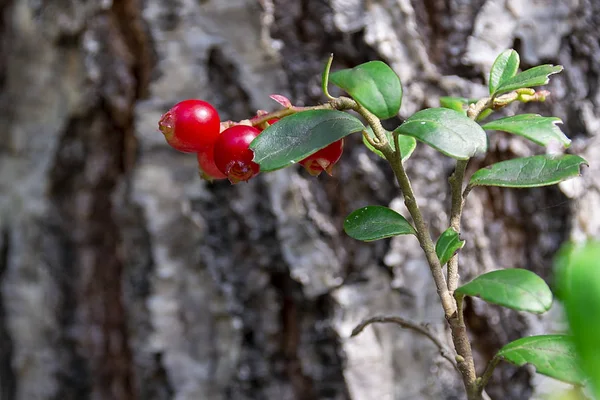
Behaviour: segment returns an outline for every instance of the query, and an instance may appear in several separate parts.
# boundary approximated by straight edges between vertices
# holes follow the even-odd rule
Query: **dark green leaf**
[[[479,276],[470,282],[458,288],[456,292],[475,297],[479,297],[486,302],[496,304],[513,309],[521,311],[526,311],[538,314],[548,311],[552,304],[553,298],[552,293],[545,281],[533,272],[523,269],[514,268],[499,270],[490,272]]]
[[[561,248],[560,255],[555,262],[557,275],[556,281],[559,288],[560,297],[563,302],[573,339],[581,361],[581,366],[591,380],[597,398],[600,398],[600,261],[600,242],[591,240],[582,244],[569,243]]]
[[[585,377],[578,364],[578,360],[573,342],[571,337],[566,335],[543,335],[522,338],[505,345],[498,353],[498,357],[518,366],[529,364],[533,365],[538,373],[545,375],[564,382],[581,385],[585,383]]]
[[[380,206],[367,206],[351,213],[346,219],[344,223],[344,231],[351,237],[355,239],[367,242],[386,238],[399,235],[411,234],[415,233],[414,229],[410,223],[400,214],[386,207]]]
[[[464,247],[465,241],[461,240],[458,233],[451,228],[449,228],[441,234],[436,243],[435,249],[441,265],[445,265],[456,252],[463,247]]]
[[[460,112],[466,115],[466,106],[477,101],[478,100],[467,99],[469,98],[458,97],[444,96],[440,98],[440,106],[444,108],[452,109],[456,111]]]
[[[487,130],[495,130],[502,131],[522,136],[532,141],[537,144],[544,146],[548,146],[552,142],[557,142],[563,145],[565,148],[570,146],[570,141],[556,124],[563,122],[558,118],[554,117],[545,117],[535,114],[521,114],[514,116],[498,119],[482,126]]]
[[[564,155],[560,156],[550,155],[540,155],[523,158],[518,158],[493,164],[483,169],[478,170],[471,178],[470,182],[470,186],[481,185],[520,188],[545,186],[556,184],[564,180],[578,176],[580,173],[580,166],[587,163],[583,158],[573,155]]]
[[[411,156],[416,147],[416,140],[412,137],[408,136],[400,135],[398,141],[400,148],[402,156],[402,160],[405,161]],[[371,146],[369,142],[363,137],[363,141],[367,148],[380,157],[385,159],[385,156],[378,150]],[[386,130],[385,133],[388,141],[392,149],[395,150],[395,147],[393,139],[393,134]],[[371,137],[375,137],[371,127],[367,127],[366,130],[367,134]]]
[[[401,106],[402,94],[402,88],[400,80],[394,71],[382,61],[372,61],[360,65],[351,69],[346,69],[335,72],[330,75],[330,81],[337,86],[343,89],[361,105],[381,119],[386,119],[396,116]]]
[[[427,144],[448,156],[461,160],[468,159],[487,150],[487,136],[481,126],[460,112],[445,108],[432,108],[417,112],[396,129],[400,134],[411,136]]]
[[[493,95],[497,88],[504,83],[516,75],[520,62],[519,54],[514,49],[509,49],[500,54],[496,59],[490,71],[489,84],[489,89],[490,95]]]
[[[549,76],[561,72],[564,68],[559,65],[556,66],[547,64],[545,65],[537,66],[520,73],[500,84],[494,93],[497,95],[515,90],[521,88],[526,88],[544,85],[549,82]]]
[[[298,113],[284,118],[265,129],[249,146],[254,152],[254,161],[259,164],[262,172],[272,171],[286,167],[305,158],[309,155],[354,132],[362,131],[364,127],[360,120],[347,113],[333,110],[312,110]]]

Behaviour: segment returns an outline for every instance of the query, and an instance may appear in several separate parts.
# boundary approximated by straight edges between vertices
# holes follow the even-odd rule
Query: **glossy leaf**
[[[574,342],[580,358],[582,368],[590,379],[596,397],[600,399],[600,261],[600,242],[591,240],[582,244],[569,244],[562,247],[556,262],[556,281],[573,337]]]
[[[402,156],[402,161],[406,161],[412,154],[416,148],[416,141],[413,137],[401,135],[399,135],[398,141],[400,148]],[[380,157],[385,159],[384,155],[378,150],[373,147],[363,136],[363,141],[367,148]],[[385,132],[387,139],[390,144],[391,148],[395,150],[392,132],[386,130]],[[367,134],[371,137],[375,137],[371,127],[367,127],[366,130]]]
[[[396,116],[400,109],[402,97],[402,86],[399,78],[393,70],[386,64],[380,61],[372,61],[360,65],[351,69],[346,69],[332,73],[329,81],[346,91],[351,97],[368,110],[381,119],[386,119]]]
[[[483,125],[483,129],[502,131],[518,135],[527,138],[535,143],[543,146],[547,146],[553,142],[558,142],[566,148],[570,146],[571,141],[560,129],[557,124],[562,122],[559,118],[553,117],[545,117],[535,114],[522,114],[499,119]]]
[[[481,126],[460,112],[445,108],[433,108],[420,111],[410,117],[395,130],[402,134],[411,136],[427,144],[448,156],[461,160],[468,159],[487,150],[487,136]]]
[[[351,237],[355,239],[367,242],[391,237],[399,235],[414,234],[415,231],[411,224],[401,215],[395,211],[383,206],[367,206],[352,212],[346,219],[344,223],[344,231]]]
[[[469,104],[476,102],[476,100],[460,97],[442,96],[444,97],[440,97],[440,106],[444,108],[452,109],[456,111],[460,112],[466,115],[466,109]]]
[[[500,84],[496,89],[495,93],[496,95],[512,91],[521,88],[526,88],[545,85],[549,82],[549,76],[561,72],[564,68],[559,65],[556,66],[547,64],[546,65],[536,66],[520,73]]]
[[[518,366],[529,364],[533,365],[538,373],[545,375],[564,382],[581,385],[585,383],[585,376],[579,366],[574,344],[571,337],[566,335],[542,335],[522,338],[505,345],[497,354],[498,357]]]
[[[538,314],[543,313],[549,310],[552,304],[553,300],[552,292],[544,280],[534,273],[528,270],[522,269],[513,268],[494,271],[481,275],[470,282],[458,288],[455,292],[474,297],[478,297],[489,303],[500,305],[509,308],[521,311],[526,311]]]
[[[474,186],[481,185],[520,188],[545,186],[556,184],[560,182],[580,175],[580,166],[587,163],[583,158],[573,155],[563,155],[559,156],[551,155],[540,155],[528,157],[514,159],[493,164],[483,169],[478,170],[471,178],[469,185]]]
[[[360,120],[347,113],[333,110],[314,110],[297,113],[284,118],[265,129],[249,146],[254,152],[254,161],[260,165],[261,171],[266,172],[283,168],[301,160],[332,143],[354,132],[362,131],[364,127]]]
[[[519,54],[514,49],[509,49],[499,55],[494,62],[490,71],[489,82],[489,89],[490,95],[493,95],[497,88],[504,83],[516,75],[520,62]]]
[[[436,243],[435,249],[438,257],[442,266],[446,264],[455,253],[460,249],[464,247],[465,241],[461,240],[458,233],[451,228],[449,228],[441,234]]]

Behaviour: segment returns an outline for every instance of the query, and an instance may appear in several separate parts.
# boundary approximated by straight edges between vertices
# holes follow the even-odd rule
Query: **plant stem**
[[[252,126],[258,126],[272,119],[279,119],[294,114],[305,111],[314,110],[337,110],[341,111],[353,109],[357,108],[357,103],[352,99],[345,97],[338,97],[340,98],[335,98],[324,104],[308,107],[292,107],[279,110],[266,114],[260,116],[251,120]]]
[[[451,210],[450,227],[454,229],[457,233],[460,233],[460,224],[465,200],[463,197],[463,182],[468,160],[458,160],[455,170],[451,177],[449,179],[451,190],[452,203]],[[458,252],[452,256],[448,262],[448,289],[450,292],[454,292],[458,286],[459,275],[458,272]]]

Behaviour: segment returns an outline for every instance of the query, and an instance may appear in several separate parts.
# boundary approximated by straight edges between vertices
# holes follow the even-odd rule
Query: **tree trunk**
[[[389,62],[404,82],[403,118],[424,107],[436,106],[439,95],[486,96],[485,75],[498,52],[513,46],[521,53],[523,69],[541,63],[563,64],[566,70],[548,85],[553,96],[545,103],[520,106],[522,110],[561,117],[576,153],[583,153],[592,166],[583,179],[548,188],[527,190],[475,189],[467,202],[464,223],[461,280],[501,266],[529,268],[551,281],[551,256],[567,237],[600,234],[600,180],[597,167],[600,89],[600,3],[596,0],[523,2],[515,0],[260,0],[101,0],[43,2],[0,0],[0,313],[0,392],[2,400],[163,400],[293,400],[464,399],[462,384],[453,368],[427,339],[393,326],[372,326],[353,339],[349,333],[363,319],[377,314],[396,315],[427,324],[449,345],[449,336],[426,262],[414,237],[363,244],[346,237],[340,229],[346,214],[366,204],[390,205],[406,215],[389,167],[363,147],[359,135],[351,136],[333,177],[313,178],[296,167],[261,175],[247,184],[209,183],[199,180],[195,156],[170,150],[156,126],[161,114],[182,98],[203,98],[216,105],[222,120],[248,118],[259,109],[275,109],[268,95],[281,92],[298,105],[320,103],[320,74],[325,57],[333,51],[336,70],[377,58]],[[522,336],[556,328],[558,311],[540,319],[473,301],[467,304],[466,316],[480,373],[499,346]],[[449,197],[447,180],[454,162],[421,144],[407,165],[419,200],[435,237],[448,226]],[[487,391],[493,399],[530,399],[544,387],[529,369],[500,365]],[[517,138],[493,133],[489,155],[471,162],[469,172],[498,160],[541,151]]]

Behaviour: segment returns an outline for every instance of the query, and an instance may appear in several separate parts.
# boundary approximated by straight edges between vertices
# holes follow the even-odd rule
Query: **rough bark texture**
[[[463,399],[462,388],[456,373],[427,340],[393,326],[373,326],[350,340],[351,329],[364,318],[376,314],[395,314],[429,324],[445,341],[449,340],[429,271],[415,239],[403,238],[367,244],[355,243],[340,231],[345,214],[365,204],[386,204],[405,212],[389,169],[360,145],[360,137],[351,137],[334,177],[311,178],[297,167],[263,175],[247,184],[208,183],[198,180],[195,157],[170,150],[156,129],[159,116],[180,98],[199,97],[215,103],[223,119],[245,119],[257,109],[275,107],[267,95],[282,92],[299,105],[320,102],[319,82],[323,59],[334,51],[336,69],[379,58],[391,64],[403,81],[405,93],[401,117],[435,104],[437,95],[485,96],[485,74],[497,53],[511,46],[520,51],[524,67],[546,62],[565,65],[565,72],[552,80],[550,102],[526,106],[527,111],[562,117],[564,130],[591,164],[583,179],[552,188],[516,191],[478,188],[469,197],[463,227],[467,246],[461,254],[463,280],[497,267],[526,267],[551,280],[551,255],[568,236],[600,235],[600,177],[598,166],[600,115],[600,3],[596,0],[523,2],[519,0],[200,0],[60,0],[49,2],[0,0],[0,394],[2,400],[65,399],[292,400]],[[474,302],[467,304],[467,319],[480,369],[500,346],[523,335],[555,329],[555,322]],[[448,225],[448,178],[454,163],[421,145],[408,165],[418,197],[435,236]],[[530,399],[545,386],[528,370],[501,365],[487,390],[493,399]],[[520,139],[494,133],[488,157],[472,161],[470,171],[493,161],[540,152]]]

